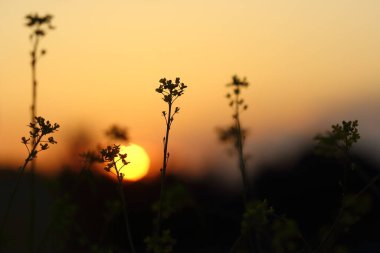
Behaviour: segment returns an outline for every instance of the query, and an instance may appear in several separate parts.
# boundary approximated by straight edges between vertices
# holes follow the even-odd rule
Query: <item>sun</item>
[[[141,179],[146,176],[149,170],[150,161],[149,157],[147,153],[141,146],[134,144],[129,144],[128,146],[120,145],[120,154],[127,154],[127,159],[125,159],[130,163],[122,168],[121,172],[124,174],[124,180],[137,181]],[[118,161],[116,164],[118,168],[121,168],[123,165],[122,161]]]

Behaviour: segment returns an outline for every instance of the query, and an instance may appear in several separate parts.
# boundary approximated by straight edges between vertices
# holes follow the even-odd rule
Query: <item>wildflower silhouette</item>
[[[48,149],[52,145],[57,144],[56,140],[52,136],[48,137],[47,136],[57,132],[60,126],[56,123],[51,123],[50,121],[46,121],[43,117],[35,117],[35,119],[28,125],[30,129],[29,133],[29,137],[22,137],[21,142],[26,148],[28,152],[28,156],[24,161],[24,163],[19,169],[16,183],[10,197],[0,229],[0,236],[2,236],[6,222],[8,218],[13,202],[15,195],[17,191],[23,174],[28,164],[33,161],[37,158],[37,154]],[[35,140],[33,145],[30,148],[29,146],[33,139]],[[0,239],[0,251],[1,249],[1,244],[2,244]]]
[[[170,231],[166,230],[165,234],[161,234],[161,228],[163,207],[165,196],[165,181],[167,166],[169,158],[168,146],[170,129],[174,120],[174,116],[179,113],[180,109],[178,106],[173,109],[173,105],[176,100],[183,95],[187,87],[183,82],[181,82],[179,77],[177,77],[174,82],[165,78],[159,80],[160,86],[154,90],[161,95],[163,100],[167,105],[168,109],[161,112],[165,120],[166,128],[166,133],[163,139],[164,146],[163,159],[163,164],[161,169],[160,188],[160,194],[159,205],[157,215],[155,222],[156,227],[155,230],[154,237],[147,237],[145,241],[150,243],[162,241],[169,242],[174,242],[174,240],[167,240],[170,235]],[[148,244],[148,250],[154,250],[154,252],[168,252],[159,246],[155,247]],[[166,247],[166,249],[171,249],[171,247]]]
[[[128,217],[127,208],[123,186],[124,173],[122,172],[123,168],[129,164],[130,162],[127,161],[127,154],[120,153],[120,145],[115,145],[111,146],[107,146],[106,148],[100,150],[100,154],[102,158],[102,161],[106,163],[104,170],[115,175],[118,183],[119,196],[121,199],[124,218],[125,225],[127,234],[127,238],[129,242],[130,248],[132,253],[136,253],[134,246]],[[121,161],[122,165],[118,168],[118,162]]]

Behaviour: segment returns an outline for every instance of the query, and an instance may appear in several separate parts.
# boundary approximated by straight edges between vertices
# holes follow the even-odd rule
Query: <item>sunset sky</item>
[[[155,90],[161,77],[174,79],[178,76],[189,88],[176,103],[182,109],[174,121],[169,145],[172,170],[183,167],[178,173],[200,175],[209,166],[222,175],[235,175],[230,168],[234,161],[218,141],[215,129],[230,124],[232,113],[225,98],[227,91],[226,85],[234,74],[247,78],[251,86],[242,93],[250,108],[242,116],[243,125],[249,129],[246,146],[247,153],[252,155],[251,165],[294,154],[302,144],[310,142],[315,134],[329,129],[330,125],[345,120],[359,119],[359,129],[362,135],[361,146],[368,149],[374,155],[380,153],[380,0],[321,0],[317,1],[289,0],[258,1],[252,0],[111,0],[107,1],[93,0],[0,0],[0,164],[20,164],[26,156],[26,150],[20,142],[21,136],[27,135],[31,100],[30,42],[28,38],[30,31],[25,25],[25,15],[34,13],[54,15],[53,24],[57,27],[42,40],[41,47],[47,49],[47,54],[38,64],[38,114],[60,124],[61,128],[56,137],[58,144],[38,157],[40,166],[45,169],[78,160],[74,151],[67,151],[68,147],[79,145],[76,139],[86,136],[90,145],[105,144],[104,132],[112,123],[127,127],[131,141],[144,147],[152,158],[152,170],[159,170],[165,126],[160,112],[167,108]]]

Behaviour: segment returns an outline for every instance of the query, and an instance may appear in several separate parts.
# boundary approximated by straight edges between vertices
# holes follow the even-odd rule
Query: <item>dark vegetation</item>
[[[66,168],[56,180],[37,178],[37,204],[39,212],[37,218],[37,240],[41,246],[39,252],[128,252],[128,246],[126,242],[122,208],[120,204],[115,182],[90,171],[85,172],[80,176]],[[320,231],[327,225],[331,225],[335,218],[340,204],[341,190],[338,184],[340,165],[335,159],[318,157],[312,150],[306,150],[293,165],[263,166],[261,175],[250,179],[251,185],[250,192],[256,195],[258,200],[265,200],[281,216],[295,221],[306,240],[313,246],[318,245]],[[228,252],[240,234],[242,214],[244,207],[239,193],[230,191],[221,186],[217,178],[210,177],[195,181],[170,176],[167,180],[173,210],[165,225],[170,228],[172,234],[176,241],[172,252]],[[333,250],[329,252],[378,252],[380,237],[378,233],[380,204],[377,188],[371,188],[363,195],[364,199],[356,202],[354,213],[359,219],[346,231],[342,231],[337,239],[336,247],[348,250]],[[126,200],[128,204],[130,223],[137,252],[146,252],[144,238],[154,229],[152,221],[153,214],[152,205],[158,198],[159,180],[151,182],[143,181],[128,184],[124,186]],[[17,195],[14,207],[6,227],[6,252],[26,252],[28,218],[24,216],[28,209],[27,203],[27,187],[21,187]],[[15,179],[16,173],[1,169],[1,198],[6,200]],[[353,159],[367,176],[373,178],[379,170],[365,159],[357,156]],[[357,172],[352,172],[350,176],[350,188],[356,193],[369,182]],[[297,252],[284,248],[282,251],[272,248],[275,236],[271,235],[262,240],[271,247],[262,252]],[[28,179],[29,174],[25,174],[24,182]],[[283,234],[292,233],[284,229]]]
[[[49,179],[36,175],[33,163],[39,152],[45,151],[53,144],[58,144],[52,135],[60,126],[36,115],[36,101],[37,89],[36,67],[39,41],[46,33],[42,26],[51,29],[52,16],[27,15],[27,26],[33,28],[31,59],[33,98],[29,136],[21,138],[21,143],[26,146],[27,154],[18,171],[0,168],[1,203],[0,252],[151,252],[156,253],[185,252],[273,252],[277,253],[296,252],[320,253],[327,252],[339,253],[350,252],[380,252],[379,217],[380,210],[379,169],[373,165],[367,157],[352,153],[352,147],[360,140],[359,121],[344,121],[331,127],[331,131],[315,136],[315,146],[305,150],[296,162],[253,168],[261,173],[251,178],[248,173],[247,152],[244,148],[247,130],[243,127],[241,115],[248,107],[242,96],[243,89],[250,87],[247,80],[234,76],[227,86],[232,89],[227,95],[232,111],[232,124],[218,129],[221,143],[229,143],[234,151],[237,164],[235,170],[241,174],[241,186],[237,192],[230,191],[222,186],[217,178],[209,176],[196,181],[186,178],[178,178],[169,173],[169,137],[174,117],[181,110],[173,104],[183,94],[187,86],[177,78],[173,81],[161,78],[157,90],[168,107],[162,112],[166,126],[163,141],[163,161],[160,178],[153,181],[123,182],[124,168],[129,165],[128,154],[121,153],[117,142],[128,139],[127,129],[113,126],[105,133],[116,144],[81,154],[84,162],[79,173],[75,173],[69,168],[64,168],[57,178]],[[100,165],[115,176],[115,181],[95,173],[94,167]],[[40,56],[47,52],[41,49]]]

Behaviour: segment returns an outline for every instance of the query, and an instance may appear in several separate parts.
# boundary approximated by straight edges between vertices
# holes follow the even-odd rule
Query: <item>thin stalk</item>
[[[118,183],[119,187],[119,194],[122,201],[123,212],[125,224],[127,232],[128,239],[132,253],[133,253],[137,252],[135,250],[130,227],[128,215],[127,211],[127,207],[125,199],[125,194],[123,188],[123,184],[121,181]]]
[[[34,246],[35,216],[35,201],[36,203],[35,196],[36,196],[35,189],[35,169],[36,165],[35,160],[32,160],[31,165],[30,191],[30,215],[29,238],[29,249],[31,253],[35,252],[34,251]],[[32,94],[31,115],[31,122],[33,123],[35,122],[37,102],[37,85],[38,85],[36,68],[37,64],[37,55],[39,43],[39,36],[36,36],[31,54],[32,85]],[[32,137],[31,143],[32,148],[36,142],[35,138]]]
[[[128,240],[130,245],[131,251],[132,253],[136,253],[132,237],[129,221],[127,209],[127,203],[126,205],[125,195],[123,187],[123,179],[120,175],[119,171],[117,168],[116,162],[113,162],[115,170],[117,175],[118,185],[119,195],[121,199],[124,219],[127,235]]]
[[[237,94],[235,98],[235,122],[237,133],[237,148],[239,160],[239,167],[242,179],[243,188],[242,193],[242,195],[244,203],[244,208],[246,209],[247,208],[248,200],[248,193],[249,189],[248,186],[248,182],[246,172],[246,167],[243,149],[243,138],[241,130],[240,118],[239,99],[239,95]],[[251,236],[252,235],[249,231],[248,237],[248,241],[250,250],[250,252],[253,252],[255,247]],[[258,252],[262,252],[261,247],[258,241],[258,237],[257,233],[254,233],[255,238],[257,242],[257,250]]]
[[[238,134],[237,139],[238,137],[238,146],[239,164],[239,168],[241,173],[243,186],[243,196],[244,204],[246,205],[248,201],[248,182],[246,172],[246,167],[243,150],[243,147],[240,122],[239,118],[237,117],[236,121],[236,125],[238,133],[236,134]]]
[[[237,133],[237,148],[239,159],[239,168],[241,173],[243,186],[243,198],[245,206],[246,206],[248,199],[248,182],[246,172],[246,167],[243,149],[243,138],[241,130],[239,102],[239,95],[237,94],[235,98],[235,122]]]
[[[165,185],[166,171],[168,158],[167,154],[168,148],[169,135],[172,119],[172,114],[171,116],[172,110],[172,103],[168,102],[168,117],[166,121],[166,132],[164,146],[163,161],[163,165],[161,170],[160,187],[160,192],[159,207],[157,219],[156,236],[159,236],[161,231],[162,210],[165,191]]]
[[[34,42],[33,48],[31,52],[31,58],[32,80],[32,104],[30,108],[31,110],[31,114],[32,118],[31,119],[32,121],[30,122],[34,122],[35,120],[36,112],[37,92],[37,86],[38,84],[36,71],[37,61],[37,55],[39,43],[39,38],[37,35],[36,38]]]

